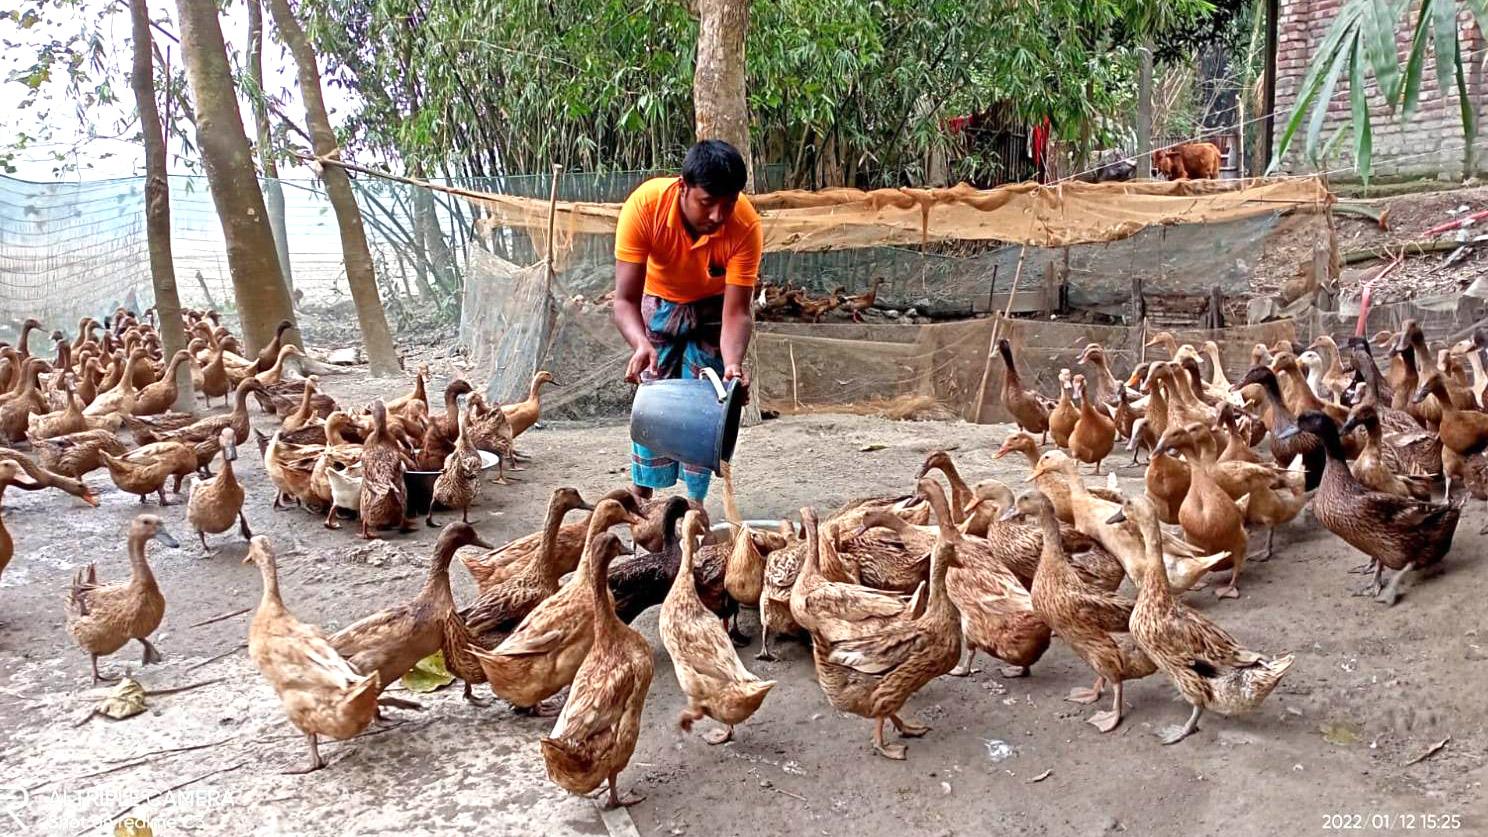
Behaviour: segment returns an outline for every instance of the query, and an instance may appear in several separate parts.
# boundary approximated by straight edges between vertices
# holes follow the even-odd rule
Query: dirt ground
[[[1426,230],[1488,208],[1488,187],[1471,187],[1402,195],[1368,201],[1372,206],[1385,212],[1388,230],[1381,230],[1378,224],[1370,219],[1342,214],[1335,214],[1338,247],[1342,253],[1368,249],[1387,248],[1394,253],[1406,243],[1426,239]],[[1450,251],[1426,254],[1410,253],[1403,263],[1375,285],[1374,299],[1380,303],[1461,292],[1488,271],[1488,259],[1483,248],[1477,247],[1449,263]],[[1359,292],[1361,282],[1372,281],[1384,261],[1358,262],[1341,277],[1340,290],[1355,294]],[[1479,221],[1462,231],[1452,231],[1440,237],[1450,239],[1459,235],[1469,240],[1483,233],[1484,221]]]
[[[1058,640],[1026,679],[1005,680],[985,657],[972,677],[937,679],[910,701],[908,712],[935,728],[899,764],[870,753],[871,722],[832,711],[817,687],[806,646],[783,640],[780,662],[745,662],[780,684],[732,743],[716,748],[678,730],[674,720],[684,704],[650,612],[636,623],[655,646],[656,672],[639,747],[621,785],[647,799],[629,811],[640,834],[948,835],[997,833],[1274,834],[1425,829],[1426,816],[1453,817],[1463,833],[1485,833],[1487,638],[1483,633],[1485,511],[1476,503],[1466,515],[1444,575],[1422,580],[1391,610],[1350,594],[1359,557],[1326,531],[1301,519],[1278,533],[1278,557],[1248,570],[1242,599],[1217,602],[1204,591],[1187,599],[1259,651],[1297,653],[1297,665],[1256,715],[1244,718],[1205,717],[1199,733],[1174,747],[1162,747],[1151,733],[1187,715],[1161,674],[1127,687],[1128,719],[1108,736],[1083,722],[1092,710],[1061,700],[1071,687],[1088,684],[1092,674]],[[419,697],[424,711],[395,710],[356,741],[322,745],[331,767],[304,777],[280,773],[304,759],[303,743],[243,650],[249,614],[206,621],[257,604],[260,581],[236,535],[212,538],[217,555],[203,559],[178,504],[162,512],[183,548],[151,547],[151,560],[170,604],[155,638],[167,661],[141,670],[136,646],[104,662],[105,672],[132,674],[150,691],[208,682],[208,686],[150,697],[147,713],[123,721],[81,720],[103,691],[90,689],[87,660],[66,636],[61,598],[75,567],[94,560],[107,580],[127,573],[123,530],[141,507],[99,472],[88,477],[103,499],[96,511],[61,493],[8,493],[4,512],[17,552],[0,585],[0,818],[13,833],[106,834],[125,812],[150,821],[154,834],[604,834],[607,828],[593,802],[570,796],[545,779],[538,743],[553,721],[516,717],[500,700],[483,709],[462,702],[458,687]],[[745,517],[777,517],[867,494],[905,491],[926,450],[951,446],[967,477],[1022,482],[1024,465],[990,458],[1006,427],[818,415],[771,421],[743,431],[735,476]],[[299,617],[333,628],[415,593],[427,568],[434,529],[369,546],[301,511],[274,511],[258,452],[250,443],[238,463],[249,492],[248,520],[277,547],[286,602]],[[594,496],[624,481],[628,434],[623,424],[540,427],[520,440],[533,461],[515,487],[490,486],[474,520],[486,539],[498,543],[537,528],[549,490],[566,484]],[[342,398],[401,393],[407,385],[325,380],[328,390]],[[1140,490],[1141,468],[1119,468],[1126,489]],[[456,570],[457,598],[470,596],[470,580]],[[1450,743],[1419,763],[1408,763],[1448,737]]]

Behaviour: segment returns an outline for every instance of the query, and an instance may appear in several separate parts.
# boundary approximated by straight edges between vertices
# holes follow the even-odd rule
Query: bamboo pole
[[[1027,245],[1020,246],[1020,253],[1011,285],[1009,296],[1002,318],[994,322],[978,393],[976,408],[973,419],[974,423],[981,423],[985,402],[986,393],[991,373],[992,361],[1000,335],[1002,322],[1010,317],[1012,307],[1018,288],[1026,257]]]
[[[556,325],[559,308],[553,296],[553,287],[556,276],[555,255],[556,208],[557,204],[558,188],[562,167],[559,163],[553,163],[550,199],[547,223],[544,281],[544,288],[542,298],[543,332],[540,342],[540,351],[533,360],[535,373],[541,366],[548,354]]]
[[[791,367],[792,379],[792,399],[796,411],[799,411],[801,406],[799,399],[797,366],[793,342],[788,342],[789,358]]]
[[[550,186],[550,200],[547,220],[546,241],[546,290],[550,294],[556,273],[554,247],[555,243],[556,213],[559,182],[563,167],[555,162],[552,167],[552,178]]]

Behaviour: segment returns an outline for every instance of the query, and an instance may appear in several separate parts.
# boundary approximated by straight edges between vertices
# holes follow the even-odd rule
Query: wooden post
[[[1213,285],[1209,295],[1208,307],[1202,320],[1203,325],[1206,329],[1219,330],[1225,328],[1225,320],[1223,311],[1224,299],[1222,288],[1218,285]]]
[[[555,162],[552,167],[552,180],[550,186],[550,201],[547,221],[544,284],[542,299],[543,332],[539,344],[540,350],[533,360],[535,373],[545,361],[551,348],[550,344],[556,329],[556,324],[559,308],[553,295],[553,288],[556,276],[555,244],[556,232],[556,206],[561,172],[563,167]]]
[[[1012,305],[1017,292],[1026,257],[1027,245],[1022,246],[1012,282],[1007,303],[1001,319],[995,321],[990,339],[978,393],[977,401],[973,419],[974,423],[980,423],[983,415],[986,393],[991,372],[992,361],[1000,335],[1001,322],[1010,316]]]
[[[1151,35],[1144,35],[1137,51],[1139,60],[1137,113],[1135,130],[1137,147],[1137,170],[1135,176],[1138,180],[1152,180],[1153,152],[1152,132],[1153,112],[1153,39]]]
[[[1138,274],[1131,279],[1131,293],[1127,318],[1128,325],[1144,322],[1147,314],[1145,304],[1143,284],[1143,278]]]
[[[1046,264],[1043,283],[1042,313],[1046,315],[1061,313],[1060,287],[1061,283],[1055,263],[1051,261]]]

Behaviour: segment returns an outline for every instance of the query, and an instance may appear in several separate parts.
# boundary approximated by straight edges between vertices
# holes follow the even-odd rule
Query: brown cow
[[[1196,179],[1216,179],[1219,175],[1221,156],[1219,149],[1215,144],[1208,142],[1189,142],[1173,147],[1154,151],[1153,157],[1154,167],[1169,180]]]

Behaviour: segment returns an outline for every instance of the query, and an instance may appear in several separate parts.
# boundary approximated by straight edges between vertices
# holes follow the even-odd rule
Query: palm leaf
[[[1413,116],[1419,101],[1419,93],[1429,26],[1431,19],[1431,0],[1427,0],[1420,10],[1413,35],[1403,83],[1403,99],[1402,118],[1408,120]]]
[[[1363,55],[1368,57],[1379,89],[1392,108],[1398,100],[1399,88],[1399,60],[1396,42],[1397,8],[1393,0],[1353,0],[1363,7],[1360,14],[1360,36],[1363,41]],[[1445,0],[1422,0],[1441,4]]]
[[[1273,158],[1268,167],[1268,173],[1276,171],[1289,148],[1292,140],[1312,107],[1326,107],[1326,98],[1320,105],[1315,101],[1325,74],[1336,75],[1335,64],[1340,53],[1347,55],[1347,50],[1341,47],[1346,37],[1353,38],[1357,33],[1359,8],[1352,4],[1345,8],[1328,32],[1313,58],[1298,90],[1298,97],[1292,113],[1276,146]]]
[[[1470,162],[1474,156],[1473,149],[1477,135],[1476,117],[1473,102],[1469,97],[1466,87],[1466,76],[1462,62],[1460,41],[1455,44],[1454,62],[1460,111],[1465,141],[1464,157],[1466,162]],[[1464,175],[1471,173],[1465,170]]]
[[[1448,56],[1456,56],[1458,39],[1457,20],[1458,4],[1449,0],[1423,0],[1422,15],[1426,15],[1428,5],[1433,15],[1434,24],[1433,35],[1438,91],[1445,94],[1453,82],[1454,67],[1460,66],[1458,61],[1448,61]]]
[[[1367,186],[1370,178],[1372,161],[1372,127],[1368,107],[1367,93],[1364,78],[1364,63],[1357,54],[1359,47],[1356,42],[1355,54],[1351,63],[1350,87],[1353,127],[1355,142],[1354,154],[1355,166],[1363,183]]]
[[[1360,35],[1356,32],[1351,44],[1337,50],[1326,73],[1321,93],[1318,99],[1312,106],[1312,114],[1306,138],[1305,155],[1312,160],[1317,160],[1317,150],[1321,132],[1338,79],[1345,65],[1351,57],[1358,59],[1358,46]]]

